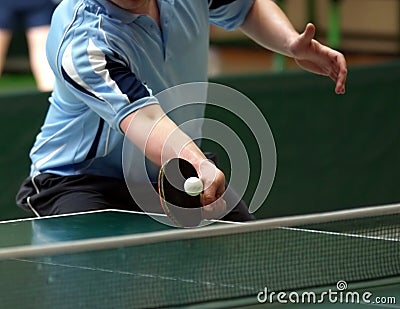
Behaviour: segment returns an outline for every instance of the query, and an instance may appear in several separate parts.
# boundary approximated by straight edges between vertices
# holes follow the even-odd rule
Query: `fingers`
[[[226,212],[226,204],[225,200],[221,197],[225,190],[225,176],[211,161],[205,160],[200,164],[199,175],[200,179],[203,181],[204,187],[203,192],[201,196],[202,210],[202,215],[203,219],[218,219],[222,217]]]
[[[297,60],[296,62],[304,69],[314,73],[323,75],[327,76],[335,82],[335,94],[344,94],[346,90],[345,88],[347,77],[347,66],[345,58],[343,54],[328,47],[319,45],[321,46],[319,53],[314,54],[314,59],[306,60]]]
[[[347,76],[347,66],[345,58],[343,54],[326,46],[321,45],[318,43],[320,47],[322,58],[325,53],[330,60],[330,64],[326,66],[325,75],[328,75],[335,83],[335,94],[345,94],[345,87]],[[307,24],[305,32],[308,31],[314,35],[315,35],[315,26],[311,24]]]
[[[335,92],[338,94],[344,94],[345,92],[345,86],[347,78],[347,68],[346,61],[343,55],[341,53],[338,57],[337,61],[337,65],[339,68],[336,79],[336,83]]]
[[[343,55],[342,54],[337,52],[337,54],[331,62],[329,73],[327,74],[335,83],[335,93],[338,94],[344,94],[345,92],[345,87],[347,76],[347,68],[346,61]]]
[[[205,159],[200,165],[199,176],[203,183],[204,187],[202,198],[202,205],[206,205],[210,204],[214,202],[224,193],[225,187],[225,177],[223,173],[211,162]]]

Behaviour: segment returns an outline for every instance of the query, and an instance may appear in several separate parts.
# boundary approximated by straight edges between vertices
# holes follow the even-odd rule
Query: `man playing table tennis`
[[[255,41],[266,48],[294,58],[300,67],[306,70],[329,77],[335,82],[335,93],[345,93],[346,63],[342,54],[314,40],[315,28],[309,23],[302,34],[298,34],[276,3],[267,0],[63,0],[55,11],[47,44],[48,59],[56,78],[47,116],[30,153],[32,163],[30,175],[23,183],[17,195],[17,204],[38,216],[114,208],[138,210],[124,182],[121,154],[124,135],[141,150],[157,169],[166,161],[177,156],[185,159],[193,165],[204,184],[204,190],[201,201],[205,208],[205,217],[219,218],[227,208],[231,211],[223,219],[245,221],[253,219],[243,202],[226,207],[225,199],[219,198],[225,190],[225,175],[207,159],[187,132],[177,129],[177,122],[164,114],[163,105],[154,95],[168,88],[185,83],[207,81],[209,30],[210,23],[229,30],[238,28]]]

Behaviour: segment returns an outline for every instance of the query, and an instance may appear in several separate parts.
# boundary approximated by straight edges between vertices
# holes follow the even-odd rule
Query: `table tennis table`
[[[249,223],[237,223],[216,221],[202,228],[188,229],[179,229],[168,226],[143,213],[113,210],[49,217],[5,221],[0,223],[0,302],[3,308],[254,308],[283,306],[337,308],[400,308],[400,205],[390,205],[379,209],[379,215],[374,214],[375,208],[366,208],[315,215],[319,219],[310,221],[311,215],[261,220]],[[342,293],[342,300],[333,301],[321,295],[330,290]],[[355,293],[359,296],[371,292],[368,304],[360,300],[355,303]],[[352,292],[350,301],[344,299],[344,292]],[[286,302],[277,294],[285,290]],[[275,291],[275,296],[267,296],[267,292]],[[382,235],[383,230],[391,231]]]

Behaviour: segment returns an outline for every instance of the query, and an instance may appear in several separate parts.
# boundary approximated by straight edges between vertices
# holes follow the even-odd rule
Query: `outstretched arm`
[[[271,0],[255,0],[253,5],[241,27],[242,31],[260,45],[268,49],[293,58],[300,67],[308,71],[318,74],[330,77],[335,83],[335,93],[340,94],[345,93],[345,86],[347,74],[347,67],[345,58],[341,53],[326,46],[320,43],[314,39],[315,33],[315,25],[308,23],[303,33],[299,34],[295,29],[283,11]]]
[[[194,142],[166,115],[158,104],[154,104],[142,108],[127,116],[120,124],[122,130],[130,141],[131,141],[145,153],[146,157],[159,166],[174,157],[179,157],[187,160],[194,166],[204,184],[204,191],[202,195],[202,205],[214,204],[209,207],[204,207],[206,218],[218,217],[219,214],[224,212],[226,206],[224,200],[219,198],[225,190],[225,176],[218,168],[208,160]]]

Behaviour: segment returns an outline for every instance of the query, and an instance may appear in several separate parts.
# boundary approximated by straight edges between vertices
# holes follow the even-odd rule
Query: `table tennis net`
[[[4,308],[25,308],[27,303],[33,308],[174,308],[184,305],[198,305],[203,303],[242,300],[257,303],[257,294],[266,287],[271,291],[294,291],[327,287],[335,289],[338,281],[354,284],[369,281],[400,277],[400,209],[384,214],[378,207],[375,212],[368,211],[358,218],[356,212],[349,212],[350,218],[343,212],[330,216],[311,216],[263,221],[235,226],[217,226],[187,231],[172,231],[173,236],[135,243],[127,241],[123,246],[120,242],[113,247],[104,239],[105,248],[90,249],[89,245],[73,253],[68,251],[51,254],[30,256],[18,256],[0,261],[1,285],[1,302]]]

